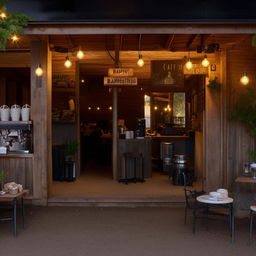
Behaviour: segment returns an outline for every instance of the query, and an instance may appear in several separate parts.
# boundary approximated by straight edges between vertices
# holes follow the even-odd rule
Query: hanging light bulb
[[[0,17],[1,19],[5,19],[7,17],[6,13],[2,11],[1,13],[0,11]]]
[[[155,105],[154,110],[158,110],[158,107],[156,106]]]
[[[91,107],[89,105],[88,110],[91,110]]]
[[[137,62],[137,64],[139,67],[143,67],[144,66],[144,62],[143,58],[141,54],[139,54],[139,58]]]
[[[83,59],[84,55],[84,53],[80,48],[77,53],[77,58],[79,59]]]
[[[208,67],[210,63],[209,60],[208,60],[206,55],[205,54],[204,58],[201,63],[203,67]]]
[[[39,64],[35,71],[36,76],[41,77],[43,74],[43,70],[40,64]]]
[[[109,110],[112,110],[112,106],[111,107],[110,105]]]
[[[13,43],[18,41],[19,39],[19,37],[15,34],[14,33],[11,37],[11,39],[13,42]]]
[[[249,79],[247,75],[247,72],[244,72],[242,78],[241,76],[240,81],[243,85],[247,85],[249,83]]]
[[[70,68],[72,66],[72,62],[70,60],[68,55],[66,58],[66,62],[65,60],[64,65],[66,68]]]
[[[99,111],[100,109],[100,107],[95,108]]]
[[[188,70],[192,69],[193,65],[193,64],[190,59],[191,58],[188,58],[186,63],[185,64],[186,69]]]

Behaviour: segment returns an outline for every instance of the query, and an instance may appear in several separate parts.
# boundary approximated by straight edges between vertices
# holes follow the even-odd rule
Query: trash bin
[[[173,156],[173,150],[174,144],[169,142],[161,142],[160,147],[160,157],[162,161],[162,171],[165,173],[170,175],[171,169],[172,160]]]

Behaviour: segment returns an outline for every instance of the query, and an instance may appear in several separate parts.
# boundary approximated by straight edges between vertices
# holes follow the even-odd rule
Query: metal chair
[[[251,206],[250,209],[249,224],[249,240],[250,244],[252,242],[253,228],[253,219],[255,214],[256,216],[256,206]]]
[[[193,233],[195,233],[196,220],[199,218],[203,218],[200,216],[198,216],[198,211],[208,214],[208,206],[204,204],[199,203],[196,199],[196,197],[206,193],[203,191],[189,190],[184,187],[185,201],[185,211],[184,220],[184,224],[186,224],[187,217],[187,213],[188,209],[192,210],[193,214]]]

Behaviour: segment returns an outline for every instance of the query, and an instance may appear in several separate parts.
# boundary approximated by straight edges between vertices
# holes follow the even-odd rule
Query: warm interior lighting
[[[158,107],[156,106],[155,105],[154,110],[158,110]]]
[[[0,14],[0,18],[3,19],[4,19],[8,16],[7,15],[5,12],[1,12]]]
[[[64,62],[64,66],[67,68],[70,68],[72,66],[72,62],[70,60],[68,56],[67,55],[65,63]]]
[[[164,108],[164,111],[167,112],[167,108]]]
[[[11,40],[14,42],[17,42],[19,39],[19,37],[15,34],[11,36]]]
[[[137,64],[139,67],[143,67],[144,66],[144,62],[143,58],[141,54],[139,54],[139,58],[137,62]]]
[[[43,74],[43,70],[40,64],[39,64],[35,71],[36,76],[41,77]]]
[[[110,105],[109,110],[112,110],[112,106],[111,107]]]
[[[85,80],[83,79],[81,79],[81,83],[85,83]]]
[[[193,65],[193,64],[190,59],[189,57],[185,65],[186,69],[188,70],[192,69]]]
[[[204,58],[201,63],[203,67],[208,67],[210,63],[209,60],[208,60],[206,55],[205,54]]]
[[[79,59],[83,59],[84,55],[84,53],[80,48],[77,53],[77,58]]]
[[[97,107],[97,110],[100,110],[100,107]]]
[[[169,111],[170,113],[171,109],[169,103],[167,106],[167,111]]]
[[[247,72],[244,72],[242,78],[241,76],[240,81],[243,85],[247,85],[249,83],[249,79],[247,75]]]
[[[91,107],[88,107],[88,110],[91,110]]]

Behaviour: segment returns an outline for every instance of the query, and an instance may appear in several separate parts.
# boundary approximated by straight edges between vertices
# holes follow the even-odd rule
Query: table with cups
[[[234,218],[233,198],[229,197],[228,195],[228,191],[225,189],[219,189],[216,191],[211,192],[207,195],[203,195],[199,196],[196,198],[198,202],[206,204],[210,207],[212,205],[219,206],[223,206],[228,207],[229,211],[229,227],[231,239],[232,242],[234,242],[234,235],[235,231]]]

